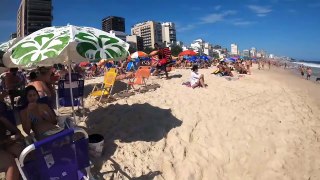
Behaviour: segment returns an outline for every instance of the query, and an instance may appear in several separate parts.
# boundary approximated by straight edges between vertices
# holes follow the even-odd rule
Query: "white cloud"
[[[246,6],[252,11],[258,15],[256,16],[262,17],[266,16],[268,13],[272,12],[272,11],[271,7],[267,6],[263,6],[251,5]]]
[[[178,32],[182,32],[191,30],[195,28],[196,26],[193,24],[189,24],[185,26],[180,26],[179,24],[179,27],[176,27]]]
[[[214,10],[218,11],[219,10],[220,10],[222,6],[220,5],[218,5],[214,7]]]
[[[233,25],[238,26],[244,26],[253,24],[256,22],[248,21],[237,21],[233,23]]]
[[[263,17],[267,16],[267,14],[257,14],[258,17]]]
[[[199,7],[198,7],[191,7],[190,10],[195,11],[199,11],[203,9]]]
[[[215,23],[221,21],[223,21],[225,18],[227,16],[236,14],[238,12],[231,10],[227,10],[229,11],[226,11],[222,13],[213,13],[201,18],[200,17],[201,23],[202,24],[208,24]]]
[[[289,9],[288,12],[292,13],[296,13],[297,11],[294,9]]]
[[[312,8],[316,8],[320,7],[320,2],[316,2],[318,3],[313,3],[307,5]]]

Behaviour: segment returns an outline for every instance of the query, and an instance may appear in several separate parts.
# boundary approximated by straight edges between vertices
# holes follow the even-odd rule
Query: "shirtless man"
[[[39,80],[38,79],[36,72],[31,72],[29,76],[30,82],[28,85],[33,85],[37,90],[39,94],[40,98],[44,97],[46,96],[51,97],[51,93],[50,91],[44,82]]]
[[[300,66],[299,68],[302,78],[304,77],[304,70],[303,66]]]
[[[307,80],[310,80],[312,72],[312,70],[309,66],[307,69]]]
[[[251,70],[250,69],[251,65],[249,60],[246,60],[245,63],[247,71],[247,74],[251,75]]]
[[[18,73],[18,68],[10,68],[9,72],[5,75],[5,84],[6,88],[8,91],[12,108],[13,110],[14,106],[14,98],[20,96],[21,94],[20,90],[18,89],[21,88],[23,86],[23,82],[21,78],[19,77],[17,73]]]

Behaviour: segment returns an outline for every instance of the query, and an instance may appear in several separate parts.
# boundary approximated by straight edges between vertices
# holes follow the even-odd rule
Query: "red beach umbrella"
[[[198,54],[192,50],[186,50],[182,52],[178,55],[180,56],[184,56],[188,55],[189,56],[194,56]]]

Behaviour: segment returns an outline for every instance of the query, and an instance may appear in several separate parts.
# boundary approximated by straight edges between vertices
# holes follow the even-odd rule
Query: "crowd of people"
[[[30,70],[26,70],[15,68],[11,68],[0,76],[0,162],[0,170],[6,170],[6,179],[19,179],[19,172],[14,162],[14,158],[18,157],[24,146],[22,133],[15,125],[16,119],[12,116],[6,116],[13,112],[18,112],[23,131],[28,135],[33,135],[37,140],[41,140],[47,137],[65,130],[57,125],[57,116],[54,110],[56,101],[56,91],[55,86],[58,80],[68,78],[69,67],[60,64],[56,64],[51,67],[39,67]],[[140,61],[127,60],[116,62],[104,60],[97,63],[73,64],[71,71],[79,74],[79,78],[90,78],[102,75],[111,67],[116,67],[118,75],[115,80],[121,80],[133,78],[138,66],[143,65],[147,65],[152,67],[152,75],[157,76],[163,74],[166,79],[170,79],[168,73],[171,67],[180,68],[191,68],[191,72],[189,84],[191,88],[206,87],[204,74],[199,73],[199,69],[215,66],[216,70],[212,74],[219,76],[233,77],[237,74],[246,74],[250,75],[253,63],[257,64],[259,70],[263,70],[267,64],[269,70],[272,65],[276,65],[271,60],[260,59],[254,62],[252,59],[244,60],[239,58],[232,61],[222,60],[221,59],[189,61],[186,57],[181,56],[174,62],[171,57],[171,52],[155,43],[155,50],[149,54],[150,60],[146,62],[139,60]],[[309,80],[313,72],[311,68],[300,66],[299,69],[302,76],[306,73]],[[6,104],[5,98],[8,100]]]
[[[19,172],[14,160],[14,158],[17,158],[25,146],[24,139],[21,132],[16,126],[16,122],[20,121],[25,134],[30,135],[32,131],[34,136],[37,140],[41,140],[49,136],[64,130],[57,125],[57,117],[53,109],[55,104],[55,83],[57,79],[57,75],[62,72],[50,67],[39,67],[29,71],[11,68],[6,72],[1,75],[0,112],[0,170],[6,172],[6,180],[19,179]],[[18,114],[19,120],[17,120],[15,114]],[[5,100],[9,98],[9,102]]]

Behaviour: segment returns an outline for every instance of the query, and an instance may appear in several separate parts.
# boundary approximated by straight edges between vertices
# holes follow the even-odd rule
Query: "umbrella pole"
[[[71,78],[71,63],[68,63],[69,69],[68,67],[69,71],[68,69],[69,73],[68,71],[69,76],[70,92],[71,98],[70,96],[71,100],[72,110],[72,114],[74,121],[75,124],[77,124],[76,118],[74,110],[73,94],[73,93],[71,85],[71,81],[72,83]]]

